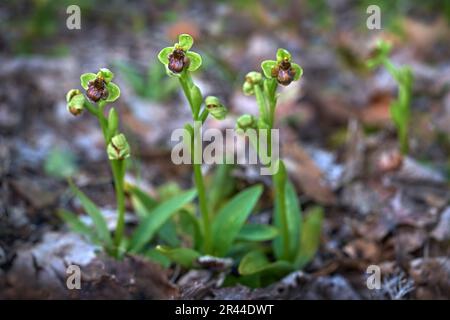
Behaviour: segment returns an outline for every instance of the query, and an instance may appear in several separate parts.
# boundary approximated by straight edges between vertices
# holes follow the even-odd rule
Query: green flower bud
[[[250,82],[245,81],[242,88],[243,92],[245,95],[249,96],[254,94],[254,88],[253,84],[249,83]]]
[[[67,101],[68,101],[67,106],[68,111],[73,115],[76,116],[80,115],[83,112],[84,108],[85,98],[83,94],[78,90],[71,90],[67,93],[66,97]]]
[[[124,134],[120,133],[112,138],[110,143],[108,144],[107,149],[107,153],[110,160],[122,160],[128,158],[130,155],[130,148],[128,143]]]
[[[261,84],[262,80],[263,80],[262,75],[261,73],[254,71],[252,71],[248,73],[245,78],[246,80],[246,82],[248,82],[252,84]]]
[[[97,77],[99,77],[103,78],[106,84],[107,84],[112,81],[113,77],[114,79],[114,74],[109,69],[105,68],[101,68],[99,72],[97,73]]]
[[[73,97],[79,94],[81,94],[80,90],[76,89],[72,89],[68,91],[66,95],[66,102],[69,103]]]
[[[257,85],[261,85],[262,83],[263,78],[261,73],[253,71],[251,71],[246,75],[244,84],[243,85],[243,91],[245,95],[253,95],[254,93],[254,86]]]
[[[241,116],[237,119],[236,128],[236,129],[240,134],[240,132],[244,132],[248,129],[257,127],[256,126],[256,121],[253,115],[247,114],[245,114]]]
[[[266,60],[262,62],[261,67],[264,73],[267,78],[272,78],[276,79],[278,83],[285,86],[289,85],[293,81],[297,81],[302,76],[303,72],[302,68],[298,64],[291,62],[291,54],[287,50],[280,48],[277,52],[277,60]]]
[[[223,120],[226,116],[228,112],[227,108],[221,104],[219,99],[217,97],[213,96],[208,96],[205,100],[205,104],[208,111],[215,119],[219,120]]]

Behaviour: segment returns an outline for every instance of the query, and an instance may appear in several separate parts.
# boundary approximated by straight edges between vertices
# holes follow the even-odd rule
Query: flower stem
[[[124,231],[125,219],[125,203],[124,186],[125,164],[125,160],[109,160],[111,168],[113,175],[115,190],[118,214],[116,228],[114,236],[114,242],[113,255],[117,258],[121,257],[120,256],[119,248],[122,241]],[[109,143],[111,138],[108,131],[108,122],[103,113],[105,105],[104,103],[99,103],[97,116],[104,138],[106,147]]]
[[[255,85],[254,87],[255,95],[261,116],[264,120],[265,121],[267,121],[268,120],[267,115],[267,110],[265,98],[261,89],[260,85]]]
[[[272,178],[276,202],[278,203],[278,209],[281,227],[281,234],[283,251],[281,255],[281,258],[287,261],[289,260],[290,243],[286,203],[286,173],[283,161],[280,158],[279,172],[273,175]],[[275,120],[276,96],[275,94],[277,85],[274,82],[264,86],[264,96],[255,85],[255,95],[259,109],[267,110],[266,107],[268,104],[269,108],[266,120],[269,125],[269,130],[267,138],[267,147],[269,157],[271,157],[272,152],[271,147],[271,129],[273,129]],[[272,80],[264,80],[268,82]]]
[[[201,215],[203,228],[203,239],[204,251],[206,254],[210,253],[212,244],[212,236],[210,227],[210,220],[205,189],[204,180],[201,169],[201,164],[193,160],[194,179],[198,195],[199,205],[199,210]],[[194,121],[201,121],[203,125],[204,120],[199,118],[199,112],[196,112],[193,99],[191,95],[191,87],[194,85],[190,76],[188,72],[184,72],[179,78],[180,84],[187,99],[191,109],[192,115]],[[194,137],[191,153],[194,158],[196,150],[195,145],[195,139]]]
[[[110,161],[113,173],[114,179],[115,188],[117,204],[118,213],[117,222],[116,228],[114,236],[114,242],[116,253],[119,257],[120,253],[119,250],[122,240],[124,231],[125,223],[125,203],[124,186],[125,164],[125,160],[112,160]]]
[[[205,253],[210,253],[212,241],[212,235],[211,233],[208,209],[206,196],[203,176],[201,170],[201,164],[193,164],[194,173],[194,177],[199,199],[200,212],[202,217],[202,221],[204,234],[204,249]]]

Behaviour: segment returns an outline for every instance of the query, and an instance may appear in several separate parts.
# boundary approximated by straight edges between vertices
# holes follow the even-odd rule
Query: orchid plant
[[[247,253],[242,259],[239,266],[239,271],[250,285],[257,286],[271,281],[291,271],[303,267],[314,255],[319,245],[321,225],[323,214],[321,207],[316,207],[311,210],[305,219],[302,218],[300,205],[294,187],[288,178],[286,168],[282,159],[278,159],[272,177],[275,200],[273,223],[279,232],[278,236],[273,240],[272,247],[275,260],[271,263],[263,247]],[[300,79],[303,73],[302,67],[293,62],[291,54],[286,49],[278,49],[275,60],[267,60],[262,62],[261,66],[263,73],[252,71],[247,74],[242,88],[245,95],[254,95],[259,109],[259,117],[247,114],[241,116],[237,121],[236,128],[244,131],[250,128],[257,129],[260,134],[264,129],[270,133],[275,124],[275,114],[278,96],[277,91],[278,85],[286,86]],[[271,134],[266,134],[269,159],[272,153]],[[259,144],[254,144],[258,154],[262,156]]]
[[[367,62],[367,66],[372,69],[377,67],[383,65],[396,82],[398,86],[398,98],[390,105],[390,112],[391,118],[397,130],[400,152],[404,155],[409,152],[409,124],[411,115],[410,108],[412,96],[413,82],[413,74],[411,68],[408,66],[396,67],[388,57],[392,48],[391,44],[385,41],[381,40],[377,42],[374,54]]]
[[[202,59],[199,54],[192,51],[193,39],[189,34],[181,34],[174,45],[161,50],[158,55],[158,59],[164,66],[168,75],[178,79],[191,111],[193,123],[186,123],[185,128],[191,141],[191,152],[194,180],[198,196],[199,218],[195,215],[186,215],[188,224],[192,225],[191,234],[193,241],[193,248],[177,248],[159,247],[160,252],[174,261],[184,266],[190,266],[195,265],[201,255],[210,255],[218,257],[225,257],[232,252],[233,244],[250,232],[255,232],[244,227],[246,221],[256,204],[262,192],[262,187],[257,185],[240,192],[214,212],[210,211],[211,207],[208,203],[208,197],[206,191],[205,181],[200,164],[194,160],[195,153],[201,149],[201,142],[194,137],[209,115],[218,120],[224,119],[227,113],[227,109],[216,96],[203,97],[201,91],[192,78],[192,73],[198,70],[202,64]],[[211,193],[217,194],[214,190],[214,186],[210,186]]]
[[[87,224],[75,214],[67,210],[60,210],[59,214],[73,230],[88,236],[92,241],[103,246],[106,252],[117,258],[123,257],[124,253],[136,251],[150,241],[158,230],[168,218],[193,199],[196,192],[192,190],[181,194],[164,202],[155,205],[149,213],[151,217],[142,217],[140,223],[130,239],[125,237],[125,177],[126,161],[130,156],[130,147],[124,134],[119,132],[119,116],[115,108],[110,108],[107,117],[105,113],[105,109],[109,103],[115,102],[120,96],[120,88],[112,82],[114,75],[109,69],[103,68],[96,73],[86,73],[80,76],[81,86],[85,91],[85,95],[78,89],[71,89],[66,96],[68,111],[75,116],[80,116],[85,109],[98,120],[105,143],[105,150],[109,160],[114,183],[117,206],[117,218],[114,233],[114,238],[112,237],[106,220],[101,210],[70,180],[69,181],[72,190],[79,200],[87,214],[91,217],[94,228]]]

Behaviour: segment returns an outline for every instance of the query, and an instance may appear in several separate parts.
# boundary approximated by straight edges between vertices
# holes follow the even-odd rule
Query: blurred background
[[[0,4],[0,278],[6,279],[21,248],[38,243],[46,232],[65,228],[55,214],[56,208],[76,206],[67,190],[66,178],[70,176],[102,207],[114,209],[114,196],[101,133],[95,119],[86,114],[76,118],[66,111],[65,93],[72,88],[80,88],[79,75],[106,67],[114,72],[123,93],[115,105],[121,117],[122,129],[130,139],[133,154],[128,179],[137,180],[151,193],[158,193],[157,187],[174,184],[186,189],[191,183],[190,166],[175,166],[169,160],[171,148],[170,133],[190,120],[190,112],[176,80],[168,77],[156,57],[160,49],[173,44],[180,33],[190,33],[195,40],[193,50],[203,55],[203,65],[194,77],[205,94],[219,95],[231,112],[225,121],[208,120],[207,127],[233,128],[237,117],[244,113],[258,113],[254,99],[243,95],[241,89],[245,73],[259,69],[261,61],[274,58],[278,47],[286,48],[305,71],[302,80],[284,89],[276,112],[286,161],[304,207],[317,204],[326,208],[323,242],[317,258],[309,268],[314,280],[323,279],[343,290],[324,289],[312,281],[309,286],[319,286],[313,298],[369,298],[374,294],[366,290],[362,276],[368,265],[376,264],[397,283],[413,281],[415,289],[399,296],[415,298],[449,298],[450,191],[448,187],[450,168],[450,1],[361,0],[197,1],[41,0],[3,0]],[[411,66],[415,78],[413,95],[410,139],[411,151],[394,173],[381,170],[379,164],[396,167],[396,134],[390,118],[389,107],[397,93],[397,85],[384,68],[371,71],[364,67],[376,40],[382,38],[393,43],[392,59],[395,64]],[[237,189],[260,179],[250,168],[238,168],[234,174]],[[74,4],[81,8],[81,30],[68,30],[66,7]],[[367,29],[367,7],[373,3],[381,8],[381,30]],[[380,295],[395,297],[398,292],[393,289]],[[306,297],[299,291],[295,297]]]

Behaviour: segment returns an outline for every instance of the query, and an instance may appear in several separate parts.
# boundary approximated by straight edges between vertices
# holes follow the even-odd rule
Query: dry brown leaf
[[[385,126],[391,124],[390,110],[390,105],[393,99],[390,93],[386,92],[376,92],[370,97],[369,102],[366,108],[362,109],[359,115],[360,120],[365,124],[374,125]]]
[[[290,173],[296,185],[308,196],[314,200],[322,204],[334,204],[336,201],[336,196],[332,191],[331,187],[326,184],[323,174],[305,150],[297,143],[290,143],[289,146],[284,146],[282,153],[285,157],[285,161],[288,172]]]

